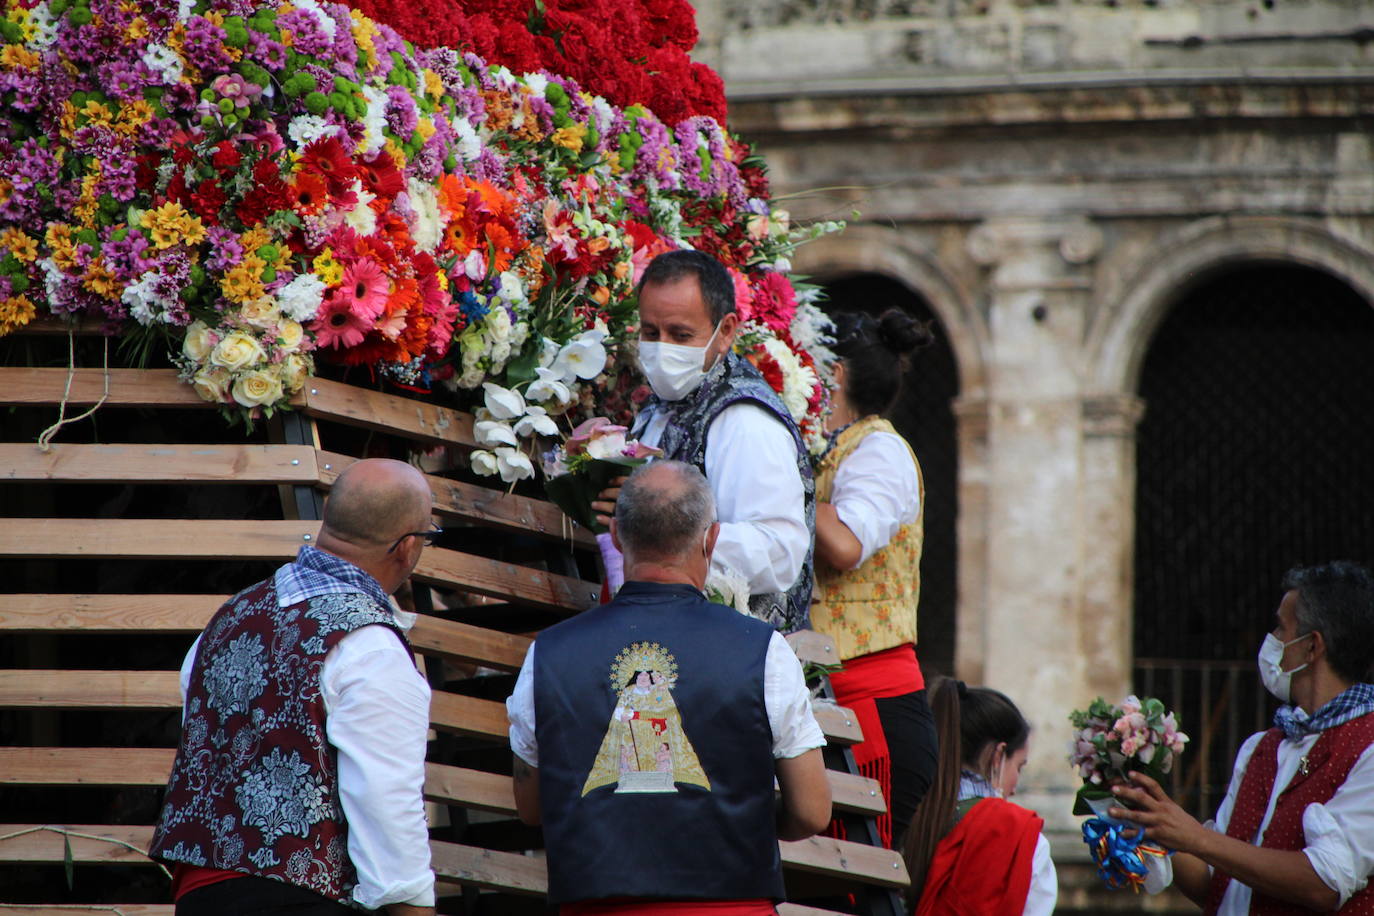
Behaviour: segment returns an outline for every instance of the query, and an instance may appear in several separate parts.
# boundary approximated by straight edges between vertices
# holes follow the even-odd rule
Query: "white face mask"
[[[1310,632],[1285,643],[1281,641],[1272,633],[1267,633],[1257,656],[1259,672],[1262,682],[1267,690],[1282,703],[1291,703],[1291,676],[1309,666],[1306,663],[1288,671],[1282,670],[1282,658],[1287,647],[1314,635]]]
[[[706,354],[714,342],[720,327],[718,323],[706,345],[699,347],[668,343],[661,341],[640,341],[638,361],[640,367],[655,394],[664,401],[676,401],[693,392],[701,383],[707,371],[703,367]]]

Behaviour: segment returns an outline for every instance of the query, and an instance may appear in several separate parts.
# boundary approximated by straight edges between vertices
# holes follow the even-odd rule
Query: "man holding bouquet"
[[[1374,574],[1353,563],[1338,562],[1289,572],[1274,631],[1266,636],[1258,657],[1260,676],[1266,688],[1284,704],[1276,714],[1274,727],[1247,740],[1238,753],[1231,784],[1212,825],[1200,824],[1170,800],[1156,781],[1140,773],[1130,774],[1132,784],[1112,790],[1134,809],[1112,807],[1110,814],[1144,827],[1147,839],[1173,849],[1174,880],[1181,891],[1211,914],[1284,914],[1298,912],[1374,913],[1374,890],[1368,883],[1374,868],[1374,686],[1368,682],[1374,662]]]
[[[722,525],[711,568],[720,577],[740,577],[748,584],[751,612],[784,633],[808,626],[812,579],[812,548],[814,533],[814,481],[801,435],[785,406],[755,367],[732,350],[738,323],[733,282],[726,268],[709,255],[688,249],[659,254],[647,267],[639,285],[639,363],[654,393],[636,420],[632,433],[643,445],[661,448],[667,457],[694,465],[708,478]],[[605,491],[594,507],[606,520],[612,513],[618,488]]]

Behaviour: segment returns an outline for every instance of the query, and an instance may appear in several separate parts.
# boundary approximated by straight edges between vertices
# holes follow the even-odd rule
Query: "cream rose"
[[[215,345],[215,340],[213,332],[204,322],[198,320],[188,326],[183,345],[183,354],[198,363],[203,363]]]
[[[209,357],[211,364],[233,371],[243,369],[264,359],[265,353],[256,338],[242,331],[234,331],[224,337],[214,348]]]
[[[227,400],[231,376],[228,370],[218,367],[208,367],[203,369],[195,375],[192,381],[193,388],[200,397],[212,403],[221,403]]]
[[[278,348],[282,351],[289,353],[295,352],[300,346],[304,337],[304,331],[302,326],[299,322],[289,319],[282,319],[277,326]]]
[[[240,310],[241,317],[250,324],[261,329],[267,329],[278,323],[282,318],[281,312],[271,297],[263,296],[245,303]]]
[[[232,387],[232,394],[235,401],[248,408],[273,404],[282,397],[282,381],[276,369],[261,369],[244,373],[237,378]]]
[[[292,353],[287,356],[280,365],[280,371],[283,388],[287,394],[293,394],[298,391],[304,386],[310,375],[313,368],[310,358],[297,353]]]

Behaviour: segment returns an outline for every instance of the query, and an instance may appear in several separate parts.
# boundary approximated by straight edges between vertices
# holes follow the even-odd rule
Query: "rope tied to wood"
[[[63,398],[60,403],[58,420],[39,435],[37,441],[38,448],[45,453],[50,452],[52,440],[63,426],[80,421],[93,415],[108,399],[110,386],[109,357],[109,336],[104,337],[103,368],[103,392],[99,400],[88,410],[76,417],[66,418],[65,414],[70,397],[75,371],[74,335],[72,326],[68,324],[69,352],[69,364]]]
[[[70,830],[64,827],[53,825],[39,825],[0,836],[0,843],[26,835],[39,832],[52,832],[69,839],[73,838],[86,839],[104,842],[119,846],[142,856],[147,856],[147,851],[128,842],[111,837]],[[151,862],[159,868],[167,878],[171,881],[171,873],[163,864],[156,862]],[[0,904],[0,907],[8,907],[10,904]]]

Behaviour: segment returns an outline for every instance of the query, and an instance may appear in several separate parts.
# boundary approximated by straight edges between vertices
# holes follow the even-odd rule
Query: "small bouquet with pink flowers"
[[[1142,772],[1159,781],[1172,770],[1176,758],[1190,738],[1179,730],[1175,713],[1167,711],[1160,700],[1153,698],[1140,699],[1133,695],[1125,698],[1119,707],[1111,705],[1099,696],[1086,710],[1074,710],[1069,717],[1075,731],[1068,760],[1078,771],[1084,783],[1076,798],[1074,815],[1094,814],[1094,800],[1112,800],[1111,785],[1126,781],[1128,771]]]
[[[546,494],[571,519],[594,533],[600,548],[607,581],[613,593],[623,582],[622,561],[606,527],[598,522],[591,504],[618,477],[627,474],[653,457],[662,456],[662,451],[627,438],[627,428],[602,417],[594,417],[578,425],[565,442],[544,454],[543,466]]]

